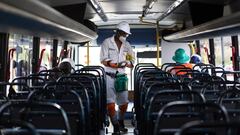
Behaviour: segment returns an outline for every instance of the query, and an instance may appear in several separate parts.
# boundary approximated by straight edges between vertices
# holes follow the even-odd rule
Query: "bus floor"
[[[133,117],[132,110],[133,106],[133,102],[129,102],[127,112],[125,115],[125,119],[124,124],[125,122],[125,127],[128,129],[128,133],[124,134],[125,135],[134,135],[134,128],[131,123]],[[108,128],[108,134],[106,135],[111,135],[113,131],[113,127],[110,123],[110,126]],[[117,107],[116,108],[117,110]]]
[[[128,133],[124,134],[125,135],[134,135],[134,128],[131,123],[131,121],[132,120],[129,119],[125,120],[125,125],[128,130]],[[111,135],[113,131],[113,127],[111,124],[108,128],[108,134],[105,135]]]

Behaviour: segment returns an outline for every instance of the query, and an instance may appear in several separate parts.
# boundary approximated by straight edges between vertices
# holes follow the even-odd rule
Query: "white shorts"
[[[128,99],[128,91],[116,92],[114,86],[114,84],[115,78],[113,78],[107,75],[106,77],[107,79],[106,86],[107,84],[107,103],[116,103],[117,105],[121,105],[125,104],[129,102]]]

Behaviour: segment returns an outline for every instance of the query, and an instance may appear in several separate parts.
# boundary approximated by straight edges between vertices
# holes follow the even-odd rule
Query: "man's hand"
[[[126,67],[131,68],[133,68],[134,67],[131,61],[127,61]]]
[[[104,66],[108,66],[108,62],[110,61],[105,61],[105,60],[101,62]]]
[[[118,63],[109,63],[109,67],[116,68],[118,68]]]
[[[112,63],[111,60],[105,61],[106,60],[102,61],[102,64],[107,67],[118,68],[118,64],[116,63]]]
[[[124,62],[117,63],[113,63],[109,62],[109,67],[116,68],[122,68],[126,67],[127,63],[128,62],[122,61]]]
[[[127,63],[126,61],[121,61],[123,62],[118,63],[118,67],[121,68],[122,68],[126,67]]]
[[[105,67],[106,66],[113,68],[122,68],[127,67],[132,68],[133,67],[131,63],[126,61],[123,61],[119,63],[113,63],[110,61],[102,61],[102,63]]]

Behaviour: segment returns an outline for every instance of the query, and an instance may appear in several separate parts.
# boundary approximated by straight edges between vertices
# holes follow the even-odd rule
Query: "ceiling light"
[[[104,11],[103,10],[103,9],[98,1],[99,0],[87,0],[97,13],[104,22],[108,21],[108,19]]]
[[[176,0],[173,4],[169,6],[167,10],[162,14],[159,16],[157,20],[160,21],[162,20],[172,12],[178,7],[186,1],[188,0]]]
[[[153,6],[157,0],[147,0],[146,4],[143,8],[142,18],[143,17],[145,17]]]

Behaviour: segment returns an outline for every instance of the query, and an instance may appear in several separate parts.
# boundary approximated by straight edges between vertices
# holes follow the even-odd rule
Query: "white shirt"
[[[116,43],[114,39],[114,36],[111,37],[106,39],[102,42],[100,56],[100,61],[104,61],[103,60],[107,61],[111,60],[111,63],[119,63],[125,61],[126,61],[126,55],[129,54],[133,57],[133,59],[132,63],[134,63],[135,57],[133,50],[129,43],[129,42],[122,43],[120,50],[119,52],[119,50]],[[105,67],[105,71],[115,73],[117,71],[121,73],[125,73],[125,68],[117,68]]]

